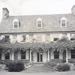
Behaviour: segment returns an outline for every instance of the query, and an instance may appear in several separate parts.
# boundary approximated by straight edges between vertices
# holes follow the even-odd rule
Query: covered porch
[[[11,61],[20,60],[28,60],[32,63],[43,63],[51,61],[56,61],[54,60],[59,61],[65,61],[67,64],[70,60],[74,61],[75,59],[75,42],[69,42],[71,41],[63,42],[59,41],[61,42],[51,43],[13,43],[15,44],[7,43],[3,43],[5,44],[0,43],[0,60],[13,60]]]

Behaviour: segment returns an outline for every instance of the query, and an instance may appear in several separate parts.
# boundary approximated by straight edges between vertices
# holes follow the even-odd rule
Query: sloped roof
[[[10,16],[6,19],[2,19],[1,23],[0,24],[0,33],[12,33],[27,32],[46,32],[61,31],[75,31],[75,14],[74,16],[71,12],[71,14],[60,14],[46,15],[33,15],[19,16]],[[60,20],[63,16],[64,17],[67,19],[68,23],[67,27],[61,27],[60,24]],[[13,26],[13,21],[15,18],[19,20],[20,22],[20,28],[14,29]],[[36,25],[36,20],[39,18],[41,18],[43,22],[43,27],[41,28],[37,28]]]

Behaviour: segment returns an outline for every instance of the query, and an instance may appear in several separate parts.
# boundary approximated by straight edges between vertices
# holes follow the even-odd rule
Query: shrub
[[[57,64],[53,62],[48,62],[44,65],[48,67],[54,68]]]
[[[61,71],[69,71],[70,69],[70,65],[66,64],[60,64],[56,66],[56,70]]]
[[[13,62],[6,65],[8,67],[8,71],[13,72],[19,72],[23,70],[24,70],[24,64],[21,62]]]

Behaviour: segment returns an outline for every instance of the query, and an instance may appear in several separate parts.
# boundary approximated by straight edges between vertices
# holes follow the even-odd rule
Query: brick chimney
[[[9,10],[7,8],[3,8],[3,18],[5,19],[9,17]]]
[[[75,15],[75,6],[74,4],[71,10],[72,14]]]

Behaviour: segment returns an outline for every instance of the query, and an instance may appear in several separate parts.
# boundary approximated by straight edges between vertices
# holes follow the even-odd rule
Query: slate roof
[[[54,32],[59,31],[75,31],[75,14],[74,16],[71,12],[70,14],[60,14],[46,15],[32,15],[18,16],[10,16],[6,19],[2,19],[1,23],[0,24],[0,33],[12,33],[27,32],[52,32],[56,31]],[[68,23],[67,27],[61,27],[60,24],[60,20],[63,16],[64,17],[67,19]],[[13,26],[13,21],[16,17],[20,22],[20,28],[14,29]],[[43,27],[41,28],[37,28],[36,25],[36,20],[39,18],[41,18],[43,22]]]

